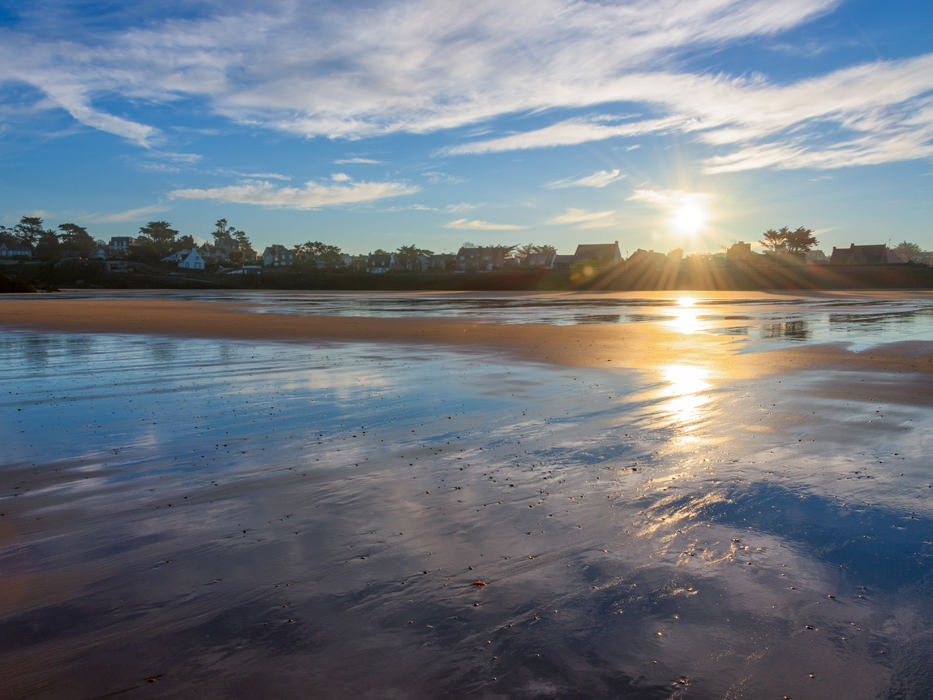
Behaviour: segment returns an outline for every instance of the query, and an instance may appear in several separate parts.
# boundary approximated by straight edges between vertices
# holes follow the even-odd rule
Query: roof
[[[830,260],[831,264],[882,264],[888,262],[887,248],[884,244],[870,245],[859,245],[851,244],[849,248],[834,248]]]
[[[610,257],[617,258],[621,256],[617,242],[605,244],[579,244],[574,255],[574,259],[603,258]]]

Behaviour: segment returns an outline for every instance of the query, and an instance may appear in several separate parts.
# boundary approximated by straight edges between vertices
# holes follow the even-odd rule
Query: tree
[[[174,241],[171,247],[171,251],[172,253],[184,250],[190,250],[197,247],[193,237],[189,235],[184,235]]]
[[[252,247],[250,240],[242,230],[235,230],[233,235],[238,245],[237,255],[240,259],[236,261],[241,264],[253,262],[257,256],[256,252]]]
[[[38,217],[31,217],[23,216],[18,224],[13,227],[13,232],[17,241],[31,247],[36,245],[41,235],[45,232],[43,228],[43,220]]]
[[[538,253],[538,245],[531,243],[517,247],[517,252],[522,259],[526,258],[533,254]]]
[[[763,235],[761,242],[769,252],[776,253],[784,251],[786,248],[786,241],[782,233],[773,229],[768,229]],[[782,230],[786,232],[786,227]]]
[[[433,255],[433,251],[422,249],[413,244],[400,246],[396,252],[396,260],[407,270],[412,270],[419,256],[428,256]]]
[[[163,221],[151,221],[139,229],[142,238],[148,239],[151,245],[153,255],[162,258],[174,252],[175,239],[179,232],[171,227],[170,223]],[[143,240],[142,247],[149,247],[147,242]]]
[[[227,261],[236,264],[241,264],[254,261],[256,257],[256,253],[252,247],[249,239],[244,232],[229,225],[227,219],[218,219],[215,225],[215,229],[212,233],[215,247],[226,256]]]
[[[895,252],[903,256],[906,260],[910,261],[920,256],[923,252],[921,248],[918,244],[906,241],[903,241],[894,248]]]
[[[61,232],[59,236],[63,252],[81,257],[88,257],[93,254],[97,246],[94,239],[85,228],[73,223],[65,223],[58,226]]]
[[[296,263],[300,266],[304,267],[325,268],[332,268],[337,266],[342,262],[341,257],[341,249],[336,246],[323,243],[319,241],[309,241],[305,243],[295,247],[296,257]]]
[[[223,241],[230,241],[234,240],[234,235],[237,231],[233,227],[229,227],[227,220],[222,218],[216,221],[215,228],[211,235],[212,235],[216,243]]]
[[[61,245],[58,237],[51,229],[41,232],[35,248],[36,257],[42,260],[53,261],[60,259],[61,253]]]
[[[799,227],[793,232],[785,226],[778,230],[770,229],[764,233],[761,242],[771,253],[784,253],[797,257],[802,257],[818,242],[813,235],[813,231],[804,227]]]
[[[797,229],[786,234],[786,246],[787,250],[790,254],[802,257],[812,248],[816,245],[817,239],[812,235],[813,231],[804,227],[798,227]],[[785,227],[782,231],[787,231]]]

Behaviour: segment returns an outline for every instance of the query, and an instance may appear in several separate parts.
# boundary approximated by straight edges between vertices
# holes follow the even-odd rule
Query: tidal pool
[[[933,693],[928,660],[933,652],[933,540],[930,375],[821,368],[756,379],[731,379],[727,370],[692,358],[630,370],[572,368],[527,361],[488,350],[376,343],[306,344],[4,331],[0,337],[0,693],[6,697],[98,697],[117,693],[184,696],[477,697],[924,697]],[[659,323],[678,322],[685,332],[712,332],[703,319],[669,312]]]

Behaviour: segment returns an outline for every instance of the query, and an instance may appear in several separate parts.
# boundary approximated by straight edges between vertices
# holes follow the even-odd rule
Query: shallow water
[[[667,323],[689,331],[738,336],[748,342],[748,351],[811,343],[844,342],[859,350],[877,343],[901,340],[933,341],[933,296],[905,293],[892,298],[868,293],[834,295],[830,292],[774,294],[765,300],[753,293],[733,292],[726,297],[695,292],[648,292],[629,295],[617,293],[595,294],[453,293],[362,293],[344,292],[208,290],[85,291],[69,290],[53,298],[79,298],[158,299],[234,303],[257,313],[375,317],[446,317],[488,323],[536,323],[556,325],[650,323]]]
[[[928,660],[933,652],[933,581],[928,572],[933,552],[930,378],[926,375],[819,370],[747,382],[689,359],[632,372],[557,367],[484,353],[366,343],[311,345],[5,332],[0,337],[0,696],[93,697],[116,693],[213,697],[245,696],[780,697],[924,697],[933,693]],[[678,317],[684,332],[709,333],[701,320]]]

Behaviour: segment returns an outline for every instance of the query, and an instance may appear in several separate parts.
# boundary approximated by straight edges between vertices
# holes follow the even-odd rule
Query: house
[[[289,266],[293,264],[295,259],[295,254],[293,250],[288,249],[284,246],[279,244],[274,244],[271,246],[266,247],[262,255],[263,267],[274,267]]]
[[[665,266],[669,260],[668,255],[651,250],[647,250],[638,248],[627,260],[627,265],[631,267],[642,266],[654,266],[660,268]]]
[[[726,250],[726,257],[728,262],[736,264],[749,262],[753,260],[755,255],[751,250],[751,243],[743,242],[736,242]]]
[[[822,250],[812,250],[806,252],[804,259],[806,264],[826,264],[830,261]]]
[[[382,274],[388,272],[396,266],[395,253],[379,252],[378,253],[369,254],[366,269],[367,272],[373,274]]]
[[[458,250],[456,261],[457,269],[461,271],[487,271],[504,268],[506,255],[512,250],[513,246],[490,246],[488,247],[462,247]]]
[[[174,263],[178,264],[182,262],[187,256],[191,251],[188,249],[182,249],[162,258],[161,257],[161,262]]]
[[[109,247],[105,245],[98,244],[95,248],[93,252],[91,253],[90,258],[100,260],[106,260],[109,255]]]
[[[16,242],[0,242],[0,257],[5,257],[9,258],[16,257],[32,257],[33,253],[31,248],[29,246]]]
[[[128,257],[131,248],[136,242],[136,238],[131,236],[116,236],[111,238],[108,246],[109,257],[116,258],[124,258]]]
[[[873,245],[860,245],[850,244],[850,248],[834,248],[829,262],[833,265],[893,264],[903,264],[908,262],[903,256],[883,244]]]
[[[576,259],[574,255],[555,255],[552,261],[552,269],[562,271],[568,271]]]
[[[551,269],[555,255],[545,252],[542,253],[532,253],[525,257],[524,264],[526,267],[538,269]]]
[[[192,248],[184,258],[177,266],[181,269],[204,270],[205,266],[205,261],[196,248]]]
[[[178,268],[203,270],[205,266],[204,258],[199,253],[196,247],[191,249],[183,249],[175,252],[161,259],[161,262],[176,263]]]
[[[240,246],[237,240],[230,238],[214,240],[214,243],[208,243],[202,246],[199,251],[207,263],[220,264],[227,262],[239,252]]]
[[[574,255],[574,262],[587,261],[599,267],[609,267],[618,264],[622,259],[617,240],[613,243],[609,244],[582,244],[578,245]]]

